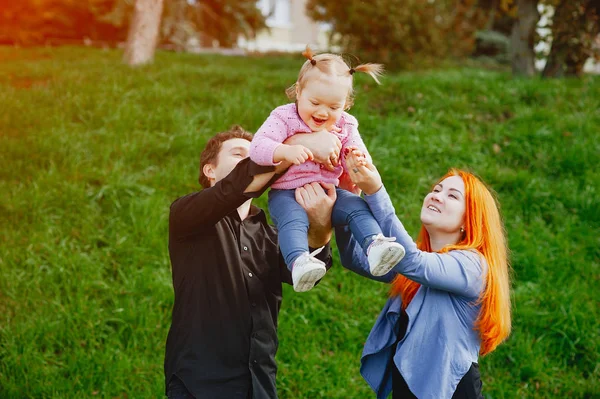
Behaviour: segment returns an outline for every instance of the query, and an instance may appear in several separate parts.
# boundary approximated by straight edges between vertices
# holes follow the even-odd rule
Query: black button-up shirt
[[[279,251],[276,229],[268,224],[264,212],[253,205],[248,217],[242,221],[236,209],[250,198],[257,197],[263,192],[243,193],[255,175],[272,171],[272,167],[261,167],[247,159],[240,162],[230,174],[210,188],[177,199],[171,206],[169,225],[169,251],[171,260],[175,298],[171,326],[166,343],[165,370],[166,386],[173,375],[178,377],[196,398],[225,399],[247,398],[251,391],[253,399],[276,398],[276,370],[275,355],[278,347],[277,330],[278,314],[282,299],[282,281],[291,284],[291,276]],[[331,251],[328,245],[318,257],[331,266]]]

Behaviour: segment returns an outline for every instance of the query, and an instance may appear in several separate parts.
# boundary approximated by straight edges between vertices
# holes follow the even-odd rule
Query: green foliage
[[[84,38],[106,42],[114,44],[125,39],[135,0],[18,0],[0,0],[0,43],[27,45],[47,43],[81,42]],[[177,0],[164,0],[163,17],[161,31],[161,43],[173,45],[177,49],[185,48],[190,38],[199,37],[202,45],[209,46],[231,47],[236,44],[239,36],[252,37],[259,30],[265,27],[264,17],[256,5],[257,0],[205,0],[199,1]]]
[[[509,51],[510,41],[509,37],[500,32],[483,30],[476,33],[476,45],[472,56],[481,57],[479,56],[491,57],[501,64],[509,64],[510,62]]]
[[[460,57],[469,54],[473,48],[475,31],[483,26],[484,17],[474,0],[452,1],[448,0],[436,1],[404,0],[380,0],[369,2],[358,0],[351,0],[340,2],[324,0],[309,0],[307,5],[308,13],[314,20],[331,23],[333,31],[332,41],[346,51],[358,56],[364,61],[386,63],[390,69],[406,68],[406,64],[419,64],[423,62],[435,63],[439,58],[454,56]]]
[[[211,46],[217,44],[222,47],[233,47],[237,42],[240,34],[248,38],[253,36],[259,30],[265,27],[265,22],[264,17],[261,12],[256,6],[257,0],[204,0],[196,2],[200,12],[199,30],[202,32],[203,43],[207,46]]]
[[[199,1],[177,0],[165,0],[165,7],[163,15],[161,34],[161,42],[173,45],[178,49],[186,49],[190,39],[205,47],[224,47],[229,48],[235,46],[240,36],[251,38],[255,36],[258,31],[266,27],[264,17],[256,4],[258,0],[205,0]]]
[[[0,43],[26,45],[57,42],[62,43],[86,38],[114,42],[124,39],[126,34],[124,27],[113,24],[103,19],[121,0],[88,0],[84,1],[76,0],[20,0],[16,1],[8,0],[0,0]]]
[[[0,347],[0,398],[152,398],[164,395],[162,365],[173,297],[167,247],[168,205],[179,196],[197,190],[198,156],[208,137],[236,122],[251,130],[257,129],[274,107],[287,101],[283,90],[295,81],[302,59],[290,57],[239,58],[158,52],[154,64],[133,70],[120,63],[121,52],[66,48],[20,50],[0,48],[0,80]],[[497,191],[507,228],[514,275],[514,331],[507,342],[480,361],[485,397],[490,398],[596,398],[600,388],[600,313],[597,290],[600,273],[600,165],[597,158],[600,151],[600,78],[587,76],[580,80],[511,80],[509,72],[464,68],[388,75],[380,86],[358,76],[355,107],[350,111],[360,122],[360,129],[408,232],[417,233],[420,204],[431,183],[453,166],[471,168]],[[281,398],[371,398],[375,395],[359,375],[360,355],[366,337],[386,299],[387,287],[343,270],[335,253],[335,266],[316,289],[302,296],[286,285],[279,329],[280,339],[278,385]],[[266,195],[255,202],[265,208]]]
[[[511,32],[513,23],[515,22],[516,14],[516,8],[513,0],[479,0],[478,5],[487,16],[487,19],[484,31],[494,31],[509,36]]]

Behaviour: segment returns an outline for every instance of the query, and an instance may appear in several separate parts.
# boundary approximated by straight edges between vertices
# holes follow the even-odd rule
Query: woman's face
[[[424,200],[421,212],[421,221],[431,236],[432,233],[442,233],[449,234],[459,232],[463,225],[465,210],[465,189],[463,179],[459,176],[450,176],[437,184],[429,194],[427,194]]]

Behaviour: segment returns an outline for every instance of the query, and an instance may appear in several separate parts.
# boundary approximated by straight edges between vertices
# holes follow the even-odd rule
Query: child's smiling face
[[[297,88],[297,106],[300,117],[313,132],[324,130],[329,130],[341,116],[344,109],[352,81],[349,77],[342,76],[326,75],[318,72],[318,75],[310,77],[301,89]]]

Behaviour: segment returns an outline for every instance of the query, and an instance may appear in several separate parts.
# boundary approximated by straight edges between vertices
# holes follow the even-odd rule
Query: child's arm
[[[313,160],[313,155],[311,151],[307,148],[301,145],[292,145],[282,144],[276,148],[273,155],[273,160],[275,163],[284,162],[288,162],[295,165],[299,165],[309,160]]]
[[[300,145],[289,145],[283,144],[284,140],[290,135],[288,127],[283,119],[274,111],[273,111],[254,136],[250,148],[250,158],[256,163],[260,165],[274,165],[282,161],[286,161],[296,165],[300,164],[313,157],[311,151]]]

